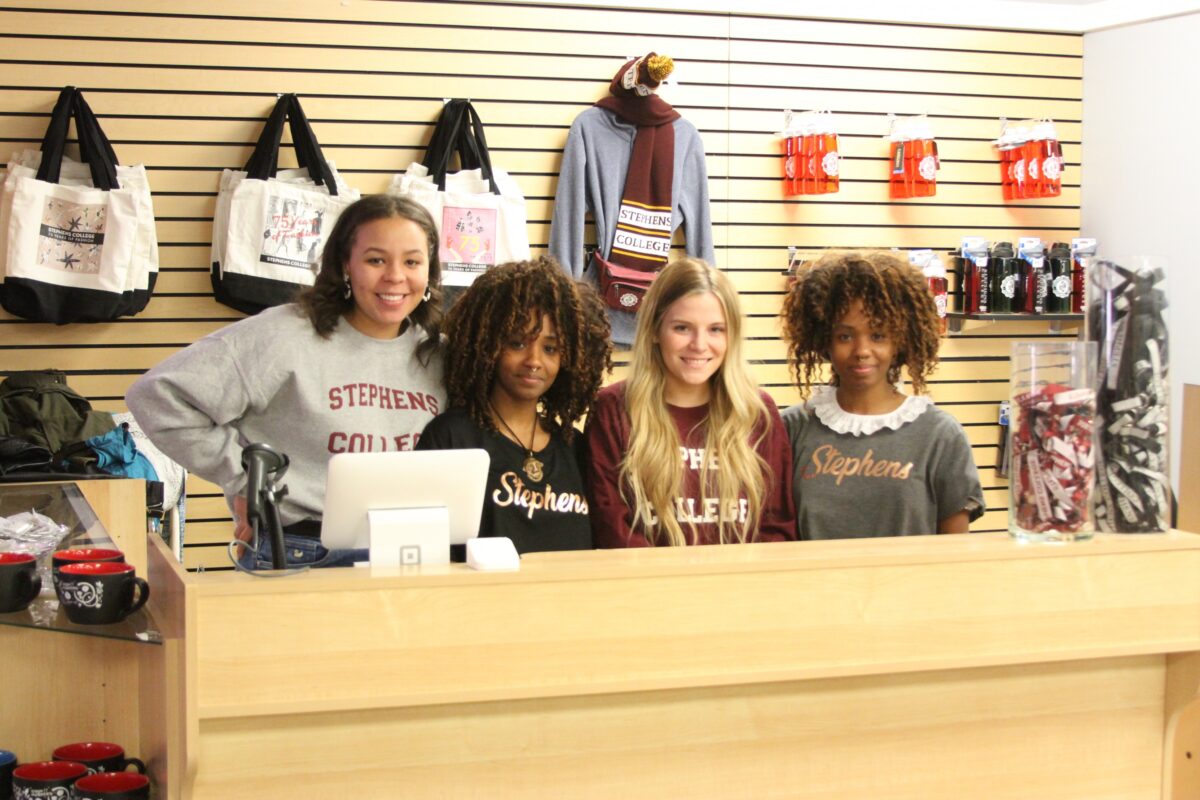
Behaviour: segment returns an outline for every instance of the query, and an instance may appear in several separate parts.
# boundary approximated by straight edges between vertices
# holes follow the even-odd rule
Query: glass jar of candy
[[[1093,260],[1087,271],[1086,323],[1087,337],[1098,345],[1097,406],[1098,453],[1096,462],[1097,478],[1095,518],[1097,530],[1121,533],[1162,533],[1170,527],[1171,495],[1169,466],[1168,297],[1162,260],[1145,256]]]
[[[1009,532],[1020,541],[1067,542],[1092,538],[1094,530],[1091,499],[1094,484],[1096,412],[1096,345],[1091,342],[1067,341],[1012,342],[1011,361],[1008,463],[1010,488]]]

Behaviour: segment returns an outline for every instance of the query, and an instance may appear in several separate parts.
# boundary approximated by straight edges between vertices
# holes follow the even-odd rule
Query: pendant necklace
[[[533,446],[536,440],[537,416],[535,411],[530,443],[528,448],[521,442],[520,438],[504,419],[494,406],[490,406],[496,417],[520,447],[526,450],[526,457],[523,462],[522,469],[529,479],[535,482],[541,482],[544,476],[543,463],[534,456]]]

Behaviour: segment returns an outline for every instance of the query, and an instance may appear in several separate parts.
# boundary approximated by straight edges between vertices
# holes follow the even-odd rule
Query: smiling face
[[[892,393],[893,388],[888,379],[888,372],[896,356],[896,344],[888,333],[875,327],[866,313],[861,299],[855,299],[849,306],[847,311],[834,325],[830,350],[830,358],[833,370],[838,375],[840,389],[860,395]]]
[[[398,336],[403,322],[421,302],[429,281],[428,241],[424,232],[415,222],[402,217],[387,217],[365,223],[358,227],[344,269],[350,280],[354,306],[347,314],[347,320],[355,329],[372,338],[386,339]]]
[[[541,314],[538,327],[505,342],[501,348],[491,395],[494,405],[501,406],[536,404],[554,383],[561,365],[561,357],[556,326],[549,315]]]
[[[676,406],[694,407],[708,402],[711,393],[710,380],[718,371],[723,363],[728,343],[727,321],[722,304],[716,295],[710,292],[700,292],[682,297],[668,307],[659,325],[655,339],[665,368],[665,400]]]

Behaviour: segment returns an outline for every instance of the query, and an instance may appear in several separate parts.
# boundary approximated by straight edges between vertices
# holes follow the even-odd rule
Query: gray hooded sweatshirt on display
[[[585,214],[591,211],[601,256],[608,258],[616,232],[616,224],[637,126],[622,120],[609,110],[594,106],[581,113],[572,124],[565,148],[557,188],[550,238],[550,252],[574,278],[597,284],[596,272],[585,261],[584,246]],[[687,254],[712,264],[715,260],[704,149],[702,141],[694,125],[682,117],[674,121],[674,165],[672,186],[673,230],[684,225]],[[635,314],[608,308],[613,342],[626,345],[632,343],[635,327]]]

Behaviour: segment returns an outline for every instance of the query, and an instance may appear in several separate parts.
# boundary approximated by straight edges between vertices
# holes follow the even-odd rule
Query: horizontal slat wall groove
[[[67,83],[83,87],[123,163],[145,163],[154,192],[162,267],[155,297],[139,317],[95,325],[48,326],[0,314],[0,374],[48,366],[67,370],[72,385],[105,410],[122,410],[124,390],[151,365],[241,316],[211,299],[207,255],[220,170],[242,166],[277,92],[299,92],[319,139],[349,183],[366,192],[383,191],[393,174],[421,156],[444,97],[471,97],[485,122],[496,161],[516,178],[527,198],[530,241],[536,253],[546,249],[562,147],[573,118],[600,97],[623,59],[652,49],[676,58],[676,82],[661,93],[698,127],[706,147],[716,258],[742,292],[753,371],[778,404],[797,401],[777,318],[789,245],[811,258],[826,248],[953,248],[964,234],[1012,241],[1024,234],[1065,241],[1078,232],[1082,170],[1082,36],[1063,33],[805,19],[778,15],[614,9],[522,2],[265,0],[180,3],[163,0],[16,0],[0,3],[0,154],[38,146],[57,90]],[[1003,529],[1007,486],[996,474],[996,403],[1006,395],[1010,339],[1071,337],[1034,320],[967,325],[962,333],[946,338],[929,393],[964,424],[984,483],[988,512],[974,529]],[[1067,163],[1061,197],[1004,204],[993,146],[1001,118],[1055,118]],[[777,137],[784,109],[831,109],[837,116],[843,165],[839,193],[790,199],[781,194]],[[896,202],[888,197],[887,115],[927,113],[939,142],[942,167],[936,196]],[[189,567],[223,568],[228,515],[218,488],[195,478],[189,488]],[[616,378],[626,373],[627,354],[618,354]]]

